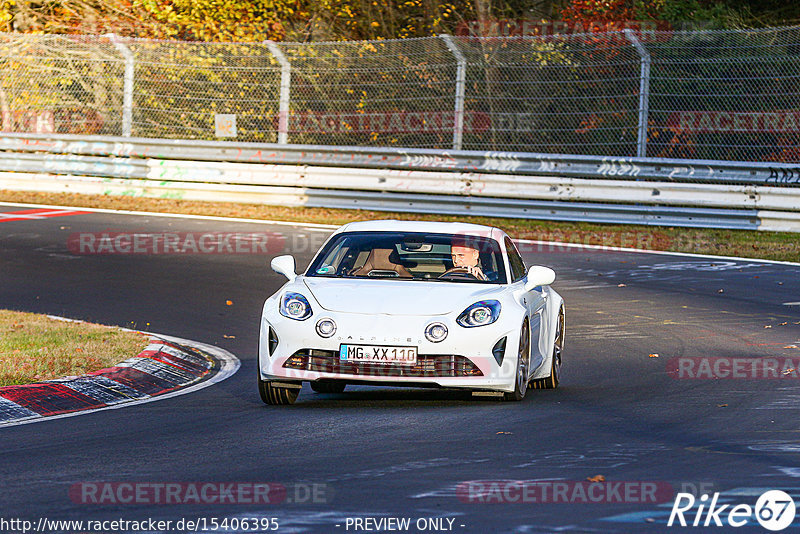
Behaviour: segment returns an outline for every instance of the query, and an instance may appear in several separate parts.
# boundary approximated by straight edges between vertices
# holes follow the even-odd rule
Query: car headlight
[[[286,292],[282,298],[279,310],[280,314],[291,319],[303,321],[312,315],[312,309],[307,299],[302,294],[291,292]]]
[[[328,318],[321,318],[316,324],[315,328],[318,335],[324,338],[328,338],[333,336],[337,328],[335,323],[332,319]]]
[[[428,340],[434,343],[437,343],[442,341],[447,337],[448,333],[448,329],[444,324],[436,322],[429,324],[425,330],[425,335]]]
[[[462,312],[457,319],[457,323],[462,326],[467,328],[483,326],[494,323],[500,316],[501,306],[498,300],[488,300],[475,303]]]

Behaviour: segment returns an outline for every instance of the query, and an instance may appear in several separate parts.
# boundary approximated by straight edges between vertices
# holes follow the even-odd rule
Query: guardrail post
[[[271,53],[281,65],[281,80],[279,102],[278,144],[288,144],[288,125],[291,83],[291,64],[275,42],[268,39],[265,43]]]
[[[120,42],[117,34],[109,33],[107,36],[115,47],[125,59],[124,85],[123,92],[122,134],[125,137],[131,137],[132,133],[133,92],[134,88],[134,74],[135,60],[131,51],[124,43]]]
[[[457,63],[455,105],[454,106],[455,119],[453,138],[453,150],[461,150],[463,142],[464,116],[465,85],[466,67],[466,58],[460,50],[451,36],[447,34],[439,35],[455,58]]]
[[[647,147],[650,81],[651,59],[650,54],[632,29],[625,29],[624,33],[626,37],[633,45],[640,56],[640,79],[639,102],[639,117],[637,147],[637,157],[646,157]]]

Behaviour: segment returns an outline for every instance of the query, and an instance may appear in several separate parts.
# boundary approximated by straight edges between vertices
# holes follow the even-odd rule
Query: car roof
[[[506,233],[495,227],[467,223],[455,222],[405,221],[393,220],[381,220],[365,221],[349,223],[336,230],[335,234],[346,232],[370,232],[393,231],[435,233],[490,237],[500,241]]]

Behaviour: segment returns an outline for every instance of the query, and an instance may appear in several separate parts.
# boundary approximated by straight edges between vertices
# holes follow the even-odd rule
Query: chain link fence
[[[354,42],[292,43],[202,43],[87,36],[0,34],[0,107],[3,131],[102,135],[324,145],[373,146],[573,154],[621,157],[634,156],[726,160],[800,162],[800,26],[748,31],[624,32],[538,37],[450,37]]]

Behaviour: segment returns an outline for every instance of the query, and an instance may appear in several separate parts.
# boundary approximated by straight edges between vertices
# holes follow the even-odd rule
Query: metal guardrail
[[[651,205],[677,205],[710,208],[731,208],[790,210],[796,209],[800,192],[793,188],[768,188],[733,184],[726,185],[598,179],[481,173],[384,169],[366,169],[297,165],[215,162],[87,156],[71,156],[0,152],[0,172],[35,173],[45,172],[56,175],[79,175],[118,179],[181,183],[201,183],[312,188],[350,191],[408,193],[473,197],[558,201],[621,202],[621,189],[625,191],[624,202]]]
[[[539,154],[254,144],[29,134],[4,134],[0,139],[0,189],[25,189],[106,194],[122,194],[203,200],[218,200],[300,206],[365,209],[597,222],[747,229],[800,230],[800,169],[778,164],[547,155]]]
[[[369,168],[504,173],[518,175],[556,176],[590,179],[629,179],[654,181],[800,187],[800,164],[761,162],[730,162],[724,161],[569,155],[424,149],[289,145],[95,136],[47,135],[2,132],[0,136],[0,150],[19,152],[46,152],[55,154],[109,156],[124,158],[151,158],[193,161],[219,161],[253,163],[293,164]]]
[[[313,207],[472,216],[539,219],[557,221],[580,221],[584,222],[754,230],[760,229],[760,211],[756,209],[719,209],[673,206],[650,206],[601,203],[535,200],[394,192],[381,192],[259,185],[246,185],[114,179],[82,176],[61,176],[49,174],[11,173],[0,173],[0,189],[76,193],[102,195],[165,198],[197,201],[249,203],[295,207]],[[780,222],[785,224],[784,212],[780,212]],[[800,216],[793,223],[800,230]]]

